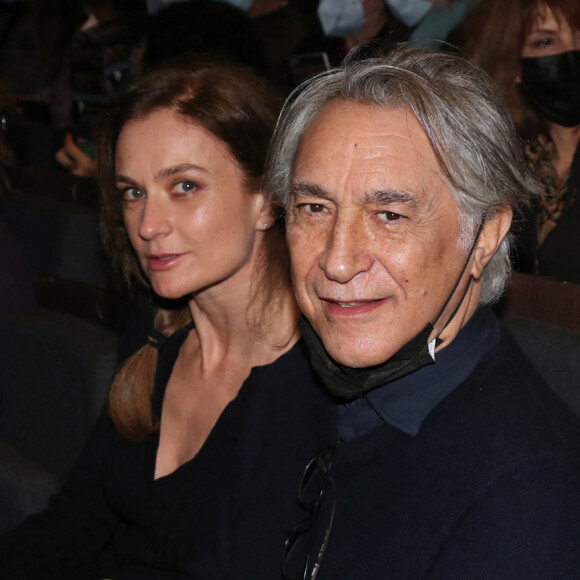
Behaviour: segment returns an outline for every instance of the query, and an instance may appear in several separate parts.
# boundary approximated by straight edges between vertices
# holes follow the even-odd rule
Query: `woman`
[[[105,243],[126,280],[145,280],[163,301],[145,345],[127,361],[112,384],[108,414],[103,415],[67,485],[46,510],[0,541],[0,576],[4,578],[76,578],[98,560],[97,578],[271,578],[279,575],[281,551],[289,530],[302,515],[295,495],[303,465],[322,446],[319,437],[304,426],[317,421],[301,419],[322,412],[323,394],[312,395],[312,378],[295,326],[298,314],[290,286],[282,220],[261,187],[268,142],[279,105],[267,86],[251,72],[215,61],[198,61],[164,67],[137,81],[105,116],[98,141],[99,172],[103,198],[102,226]]]
[[[516,260],[520,268],[574,282],[580,282],[580,206],[577,191],[580,185],[580,18],[580,4],[575,0],[481,0],[469,16],[464,31],[465,51],[492,76],[503,91],[519,131],[526,142],[526,154],[530,167],[543,184],[547,195],[540,201],[521,237],[521,248]]]

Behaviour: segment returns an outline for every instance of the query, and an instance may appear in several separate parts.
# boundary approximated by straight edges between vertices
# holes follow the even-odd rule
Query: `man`
[[[509,230],[513,213],[539,191],[528,173],[503,102],[484,74],[461,57],[400,46],[385,56],[352,61],[309,82],[285,107],[272,146],[270,165],[271,184],[287,211],[287,230],[296,295],[306,319],[300,323],[314,366],[337,405],[336,440],[307,466],[298,497],[312,515],[291,532],[284,553],[283,572],[286,578],[475,580],[580,578],[580,429],[577,420],[546,387],[486,306],[499,298],[509,276]]]

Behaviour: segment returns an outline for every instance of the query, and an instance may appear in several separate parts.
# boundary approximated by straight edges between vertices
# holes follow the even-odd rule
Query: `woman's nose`
[[[169,234],[171,230],[171,222],[169,209],[166,202],[161,197],[153,196],[148,196],[144,201],[139,227],[139,236],[145,240],[150,240],[156,237]]]

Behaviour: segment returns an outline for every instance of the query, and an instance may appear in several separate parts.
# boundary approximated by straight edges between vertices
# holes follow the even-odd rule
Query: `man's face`
[[[444,182],[439,166],[424,131],[412,113],[404,108],[390,109],[335,100],[322,109],[305,134],[294,168],[294,198],[289,207],[288,234],[295,288],[300,307],[335,360],[350,367],[367,367],[384,362],[429,322],[433,322],[449,296],[465,264],[468,250],[459,243],[460,215],[452,194]]]

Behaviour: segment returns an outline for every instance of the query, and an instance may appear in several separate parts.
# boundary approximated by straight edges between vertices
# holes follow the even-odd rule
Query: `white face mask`
[[[360,0],[320,0],[317,11],[318,15],[323,31],[326,36],[334,36],[345,37],[361,28],[364,23],[365,16],[363,7]]]
[[[432,3],[427,0],[385,0],[395,17],[401,21],[407,26],[411,27],[416,25],[427,13],[433,6]]]

